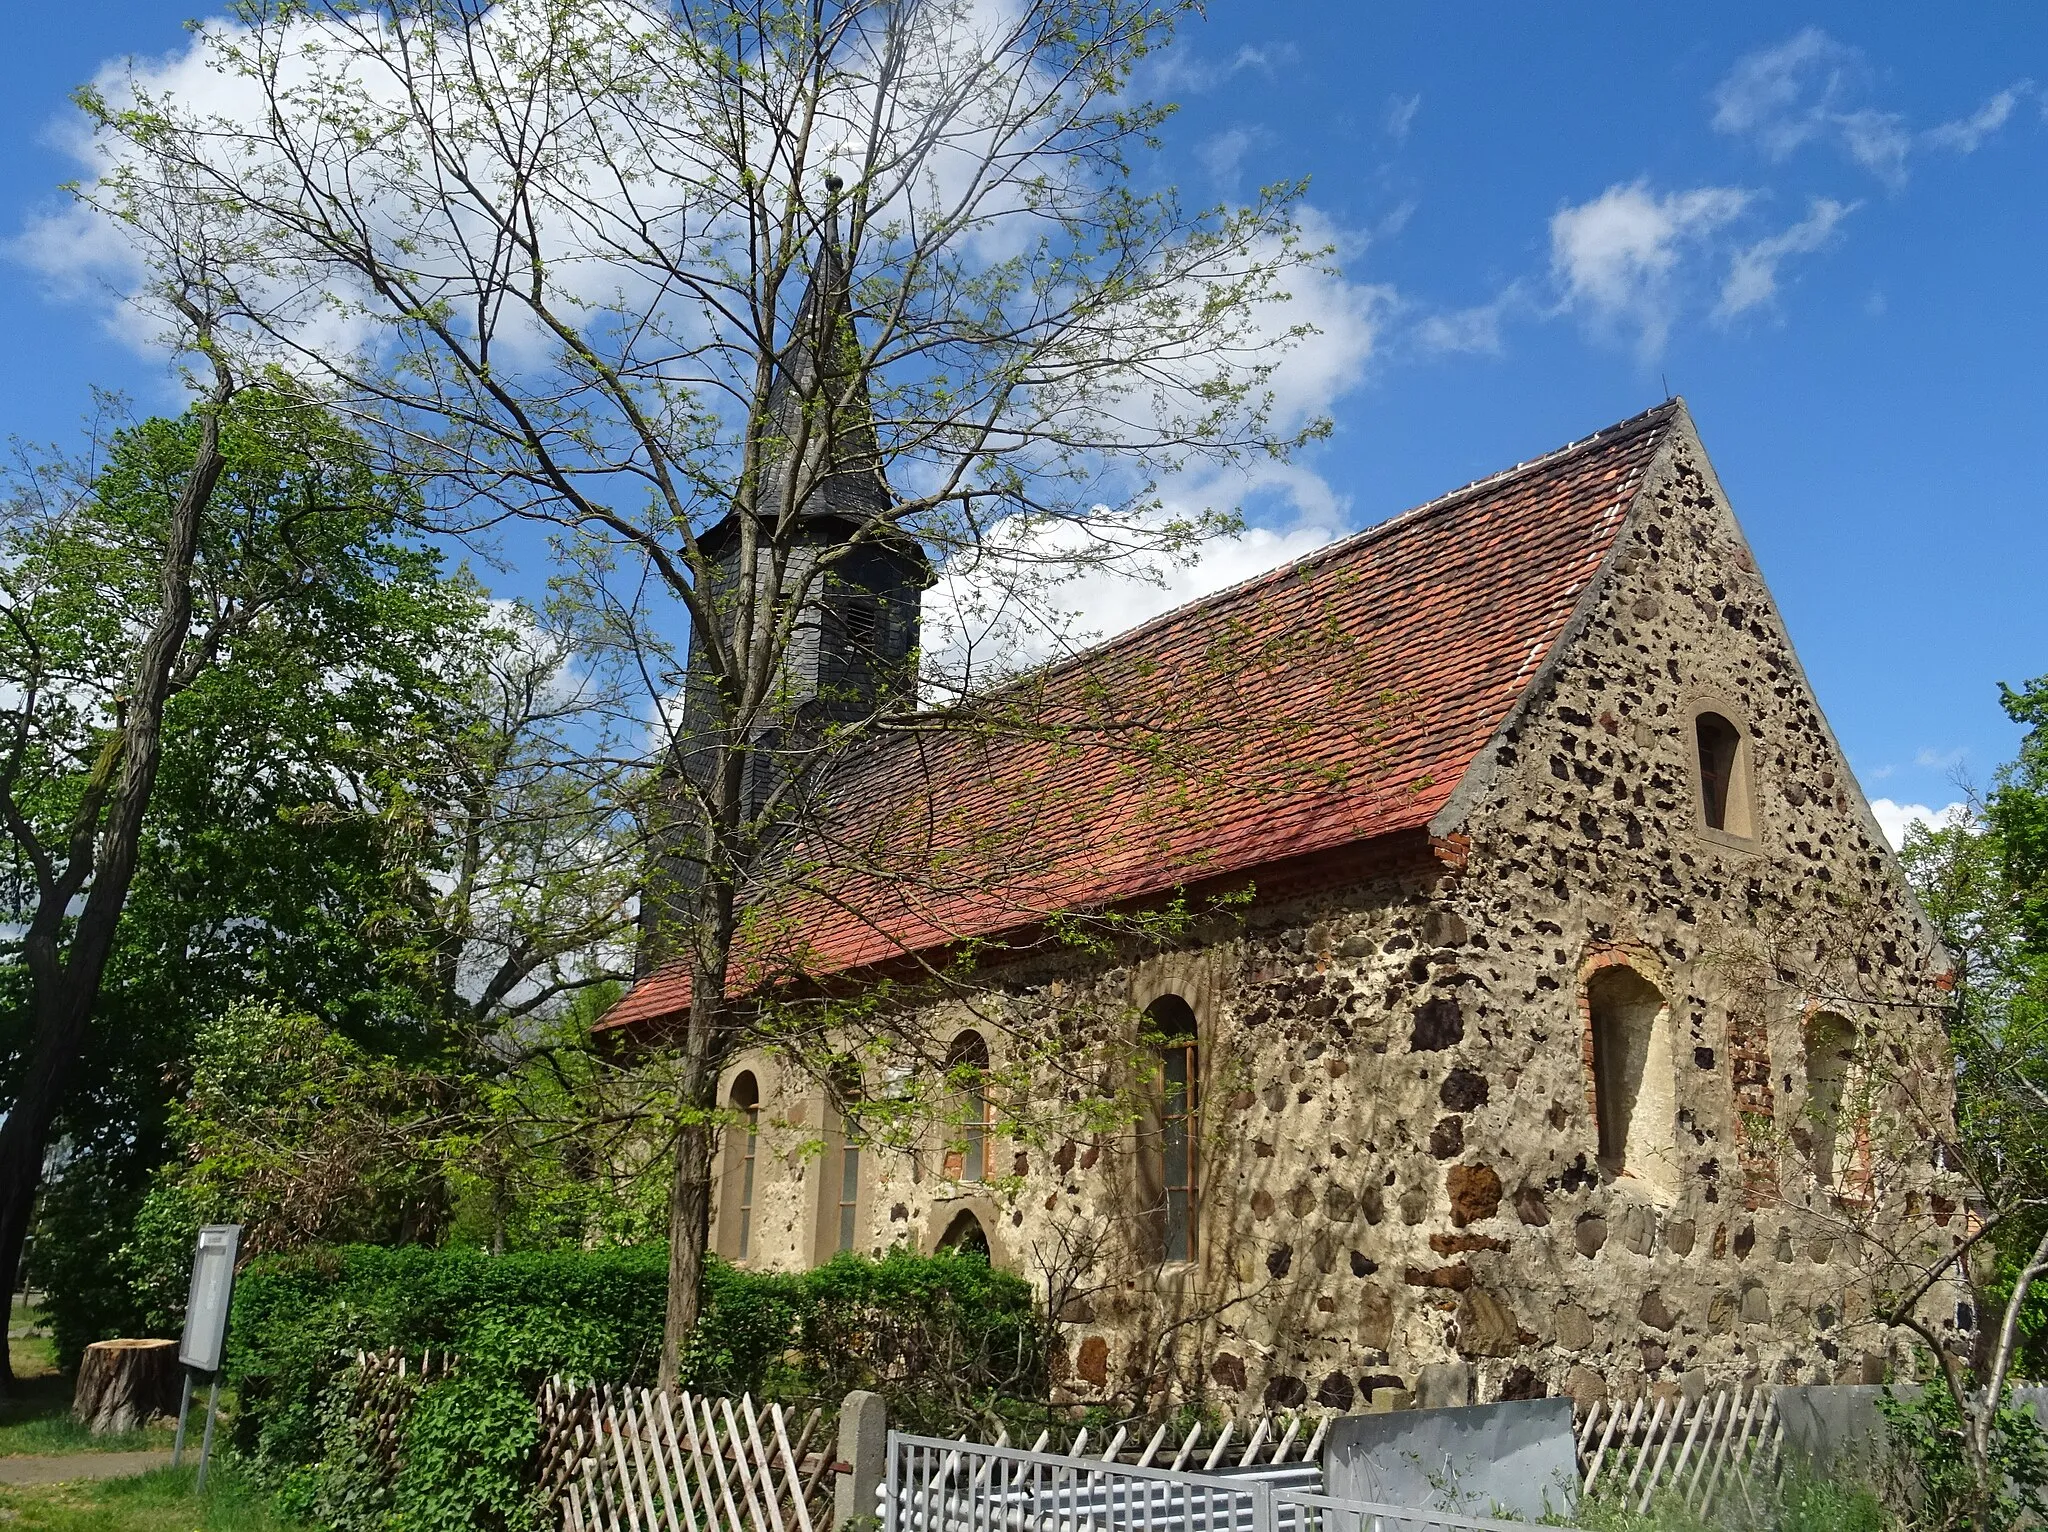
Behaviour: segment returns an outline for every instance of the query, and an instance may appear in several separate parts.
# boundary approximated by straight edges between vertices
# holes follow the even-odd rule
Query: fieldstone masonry
[[[1202,1058],[1198,1261],[1178,1269],[1151,1264],[1136,1239],[1134,1135],[1077,1134],[1040,1147],[1002,1144],[987,1184],[949,1182],[937,1154],[869,1153],[858,1209],[861,1249],[934,1244],[971,1212],[997,1261],[1068,1292],[1061,1382],[1077,1398],[1205,1392],[1226,1406],[1365,1408],[1377,1393],[1410,1390],[1422,1404],[1688,1390],[1741,1379],[1833,1382],[1885,1348],[1851,1239],[1820,1237],[1797,1210],[1820,1195],[1783,1137],[1806,1107],[1803,992],[1796,973],[1760,997],[1729,976],[1724,944],[1762,909],[1798,908],[1825,891],[1856,903],[1871,963],[1909,992],[1945,964],[1834,742],[1705,456],[1682,414],[1646,475],[1611,551],[1550,655],[1532,657],[1530,686],[1422,841],[1374,847],[1178,950],[1120,964],[1038,959],[989,974],[1014,1036],[1079,1024],[1114,1032],[1160,995],[1178,995],[1195,1013]],[[769,1061],[749,1060],[781,1136],[764,1135],[747,1258],[774,1267],[810,1264],[840,1168],[820,1104],[776,1089]],[[1622,985],[1646,1020],[1631,1160],[1645,1134],[1655,1154],[1625,1167],[1602,1159],[1595,1009],[1604,985]],[[1708,709],[1741,730],[1740,835],[1704,822],[1694,719]],[[960,1016],[936,1007],[923,1021],[939,1041]],[[730,1186],[717,1239],[734,1253]]]

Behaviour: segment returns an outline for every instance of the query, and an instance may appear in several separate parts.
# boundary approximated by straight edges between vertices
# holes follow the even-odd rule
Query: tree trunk
[[[659,1380],[663,1390],[679,1388],[681,1352],[697,1326],[709,1227],[712,1158],[717,1129],[702,1109],[692,1112],[678,1133],[675,1170],[670,1201],[670,1237],[666,1317]]]
[[[95,1435],[119,1434],[139,1430],[154,1416],[175,1413],[179,1404],[178,1343],[170,1340],[118,1339],[89,1344],[79,1366],[72,1414]]]
[[[744,755],[726,746],[719,751],[710,795],[717,822],[703,828],[704,855],[693,892],[696,952],[692,968],[692,998],[684,1038],[681,1087],[682,1101],[669,1206],[669,1267],[659,1385],[667,1391],[679,1387],[681,1356],[698,1323],[711,1208],[712,1160],[718,1133],[715,1117],[720,1069],[732,1036],[730,1003],[726,991],[730,954],[736,928],[736,894],[725,852],[741,819]]]
[[[162,722],[192,618],[191,580],[201,521],[223,470],[218,414],[235,392],[230,374],[217,364],[217,385],[199,434],[194,461],[166,529],[159,609],[140,650],[129,701],[96,762],[70,829],[60,875],[39,880],[38,905],[21,942],[37,1026],[20,1086],[0,1125],[0,1292],[18,1290],[21,1254],[41,1183],[51,1130],[80,1056],[137,862],[144,820],[161,757]],[[0,1390],[11,1389],[14,1378],[6,1348],[0,1346]],[[9,827],[19,837],[27,832],[10,799]]]

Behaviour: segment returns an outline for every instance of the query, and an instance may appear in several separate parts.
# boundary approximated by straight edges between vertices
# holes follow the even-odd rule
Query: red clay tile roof
[[[1427,826],[1531,682],[1614,540],[1649,462],[1683,407],[1674,401],[1556,452],[1423,505],[1293,564],[1158,618],[1033,679],[1014,695],[1012,716],[1028,723],[896,739],[853,765],[831,792],[849,833],[812,852],[800,892],[789,886],[755,915],[735,987],[846,973],[1040,926],[1057,912],[1096,909]],[[647,976],[600,1023],[606,1030],[675,1015],[688,1006],[688,972],[676,965]]]

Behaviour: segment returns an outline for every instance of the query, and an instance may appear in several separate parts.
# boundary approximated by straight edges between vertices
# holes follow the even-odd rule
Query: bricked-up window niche
[[[760,1158],[760,1134],[762,1130],[762,1089],[751,1068],[736,1076],[724,1102],[737,1119],[725,1125],[725,1207],[719,1218],[721,1254],[740,1263],[754,1253],[754,1191]]]
[[[1720,713],[1702,710],[1694,720],[1697,777],[1702,821],[1707,829],[1747,839],[1753,835],[1747,742],[1741,730]]]
[[[1608,1175],[1638,1183],[1662,1197],[1676,1196],[1677,1160],[1675,1133],[1675,1075],[1670,1011],[1663,994],[1634,969],[1618,965],[1597,969],[1586,982],[1586,999],[1599,1158]]]
[[[1144,1168],[1154,1247],[1163,1263],[1192,1263],[1197,1259],[1200,1216],[1199,1160],[1200,1134],[1200,1059],[1196,1020],[1192,1009],[1179,997],[1167,996],[1155,1001],[1146,1013],[1146,1032],[1157,1048],[1159,1073],[1156,1115]]]
[[[1805,1065],[1807,1080],[1806,1120],[1800,1125],[1817,1186],[1842,1200],[1859,1201],[1868,1196],[1871,1176],[1869,1118],[1862,1094],[1855,1027],[1846,1019],[1833,1013],[1819,1012],[1810,1017],[1805,1028]]]
[[[950,1127],[952,1141],[946,1150],[943,1167],[946,1176],[960,1182],[978,1183],[987,1179],[992,1107],[988,1088],[989,1052],[983,1037],[970,1030],[955,1038],[948,1050],[947,1074],[958,1095],[956,1120]]]

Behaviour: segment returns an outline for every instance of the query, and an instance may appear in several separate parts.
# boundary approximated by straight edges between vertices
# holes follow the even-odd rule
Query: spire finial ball
[[[837,174],[827,174],[824,184],[828,194],[837,195],[843,188],[844,182]]]

